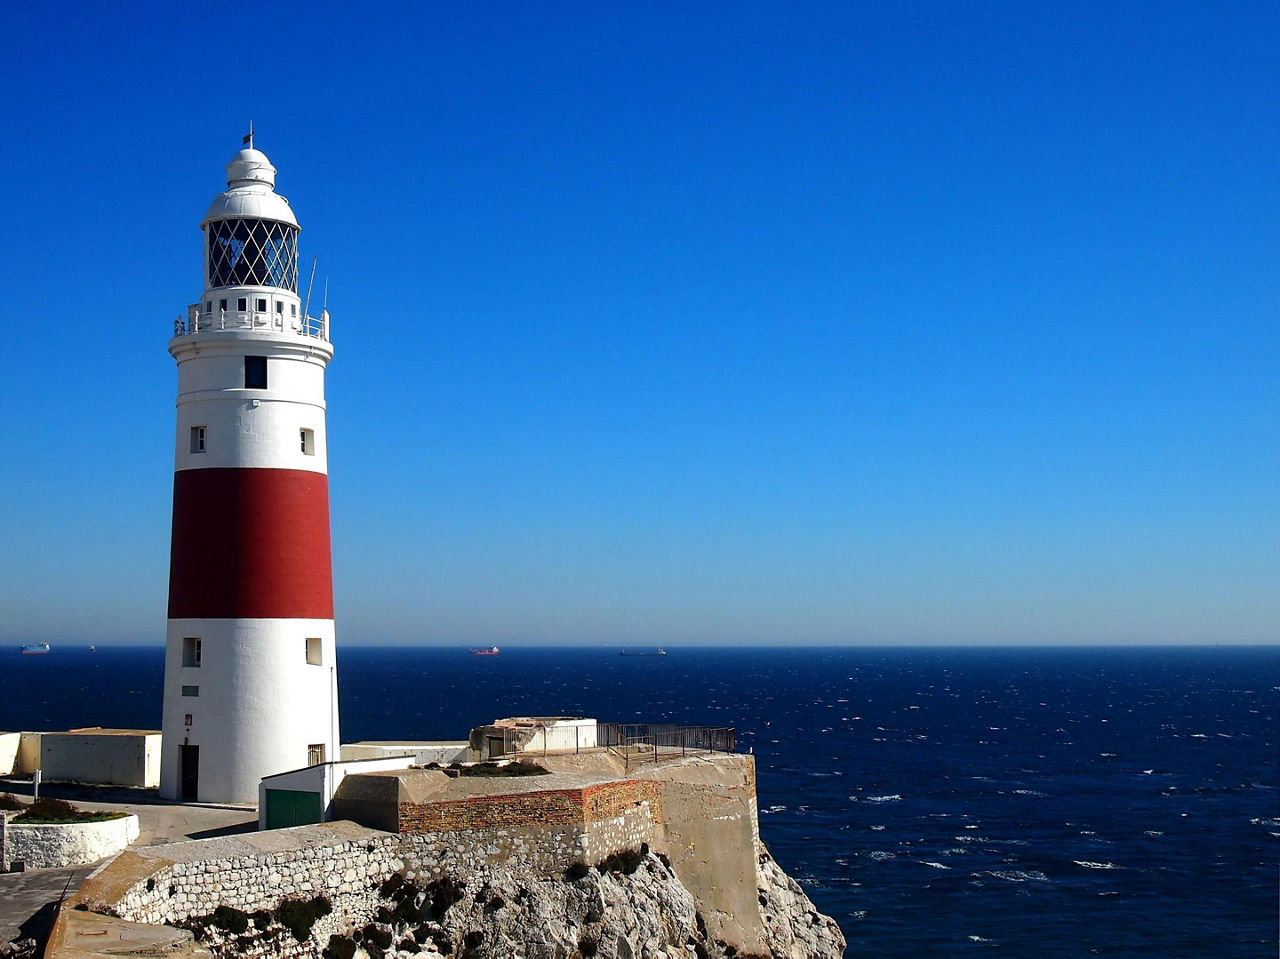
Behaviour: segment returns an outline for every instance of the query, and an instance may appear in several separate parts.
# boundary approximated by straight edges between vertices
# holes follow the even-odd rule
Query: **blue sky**
[[[200,219],[251,119],[302,224],[301,257],[328,280],[336,356],[328,371],[331,504],[339,642],[366,644],[1272,643],[1280,641],[1277,320],[1280,310],[1280,9],[1273,4],[863,3],[293,5],[241,15],[223,5],[30,5],[10,12],[0,47],[7,217],[1,238],[0,641],[160,643],[165,619],[176,372],[165,348],[174,317],[202,293]]]

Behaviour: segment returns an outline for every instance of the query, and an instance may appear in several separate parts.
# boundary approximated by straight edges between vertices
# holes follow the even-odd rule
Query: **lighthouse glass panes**
[[[280,222],[238,219],[211,222],[208,226],[208,283],[211,288],[230,286],[271,286],[297,292],[297,228]]]

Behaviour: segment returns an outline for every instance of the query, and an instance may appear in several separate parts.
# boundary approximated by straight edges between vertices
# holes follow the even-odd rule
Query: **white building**
[[[228,189],[214,199],[203,220],[205,277],[203,295],[176,324],[168,347],[178,366],[173,525],[164,696],[160,794],[168,799],[256,803],[262,777],[336,758],[339,740],[327,483],[324,371],[333,354],[327,313],[308,318],[298,295],[297,221],[286,199],[274,192],[276,168],[251,143],[227,165]]]

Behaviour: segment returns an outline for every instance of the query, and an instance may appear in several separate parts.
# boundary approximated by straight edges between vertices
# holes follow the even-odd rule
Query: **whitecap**
[[[919,861],[924,865],[937,869],[945,870],[949,870],[951,867],[936,861]]]
[[[1072,861],[1083,868],[1105,870],[1110,870],[1124,868],[1113,863],[1107,862],[1097,862],[1074,860]]]
[[[877,850],[867,854],[869,858],[875,861],[885,861],[895,859],[897,854],[893,852]]]
[[[1032,789],[1015,789],[1013,794],[1041,797],[1046,797],[1047,793]]]
[[[1037,881],[1049,881],[1047,875],[1037,870],[985,870],[971,874],[975,877],[990,877],[1012,882]]]
[[[967,936],[968,941],[977,942],[991,942],[992,940],[976,935],[971,935]]]
[[[1144,835],[1152,837],[1156,837],[1163,836],[1165,833],[1162,831],[1149,830],[1144,832]]]
[[[869,828],[873,831],[884,831],[886,827],[883,825],[871,825]]]
[[[898,794],[886,794],[888,795],[874,796],[865,797],[867,802],[879,803],[897,801],[902,801],[902,796]]]

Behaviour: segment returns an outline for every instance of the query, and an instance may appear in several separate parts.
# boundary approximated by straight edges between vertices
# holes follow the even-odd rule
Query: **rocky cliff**
[[[201,944],[217,957],[253,955],[321,955],[327,959],[420,959],[431,956],[549,959],[670,959],[674,957],[785,957],[791,959],[842,957],[845,941],[834,921],[820,914],[795,882],[762,849],[758,861],[758,896],[768,931],[752,952],[720,941],[710,933],[694,898],[679,880],[666,857],[649,851],[615,856],[596,867],[583,867],[559,879],[533,878],[521,870],[500,869],[468,877],[445,876],[423,886],[396,875],[381,884],[373,901],[332,903],[330,913],[313,910],[312,927],[291,935],[276,916],[265,914],[204,916],[189,923]],[[338,917],[367,916],[355,925]]]

